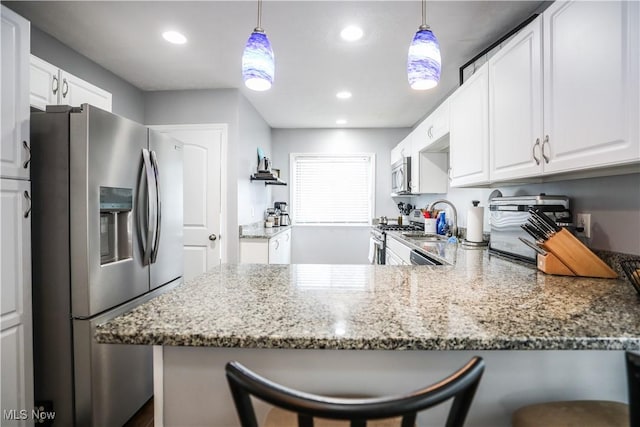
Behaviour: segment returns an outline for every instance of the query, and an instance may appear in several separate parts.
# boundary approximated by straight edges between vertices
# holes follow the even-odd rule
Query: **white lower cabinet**
[[[388,265],[411,265],[410,256],[412,249],[408,246],[388,235],[387,234],[386,245],[386,261]]]
[[[77,107],[84,103],[90,104],[106,111],[112,111],[112,94],[35,56],[31,54],[30,63],[30,105],[43,111],[47,105],[68,105]]]
[[[268,239],[254,238],[240,239],[240,264],[246,264],[254,263],[261,264],[291,264],[291,228]]]
[[[2,238],[0,249],[1,271],[1,291],[0,295],[1,307],[1,330],[0,335],[1,345],[1,396],[3,419],[3,424],[24,426],[33,424],[30,418],[33,407],[33,357],[31,287],[31,259],[30,188],[30,182],[21,180],[0,179],[1,232]],[[27,411],[29,418],[21,418],[21,411]]]

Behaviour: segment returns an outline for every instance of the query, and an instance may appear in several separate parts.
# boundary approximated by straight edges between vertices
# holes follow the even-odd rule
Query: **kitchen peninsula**
[[[526,265],[520,265],[488,254],[485,250],[465,249],[456,244],[432,243],[422,246],[453,265],[435,266],[301,265],[223,265],[97,328],[96,338],[101,343],[154,345],[156,420],[162,425],[187,425],[238,426],[224,375],[224,363],[236,359],[274,380],[309,391],[325,393],[396,393],[423,386],[443,377],[477,354],[485,358],[487,367],[469,415],[467,426],[508,426],[511,412],[521,405],[544,400],[575,399],[626,400],[623,349],[640,349],[640,300],[630,284],[620,280],[557,277],[545,275]],[[445,410],[427,414],[441,420]]]

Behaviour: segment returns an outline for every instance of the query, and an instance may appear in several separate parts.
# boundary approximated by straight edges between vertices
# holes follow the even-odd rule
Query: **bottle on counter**
[[[438,215],[436,223],[436,230],[437,234],[441,235],[445,235],[447,230],[447,224],[446,220],[445,211],[441,211]]]

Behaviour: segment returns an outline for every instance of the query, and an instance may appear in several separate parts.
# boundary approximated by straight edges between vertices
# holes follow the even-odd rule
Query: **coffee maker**
[[[280,225],[283,226],[287,226],[291,225],[291,220],[288,211],[287,203],[285,202],[275,202],[274,204],[274,208],[280,212]]]

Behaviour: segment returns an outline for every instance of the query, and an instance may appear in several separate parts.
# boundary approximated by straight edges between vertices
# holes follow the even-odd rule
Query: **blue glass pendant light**
[[[264,91],[270,89],[273,83],[275,67],[273,50],[269,41],[264,31],[261,27],[262,0],[258,0],[258,19],[257,26],[252,33],[246,43],[242,58],[242,72],[244,82],[247,88],[258,91]]]
[[[409,49],[407,66],[408,80],[412,89],[419,90],[424,90],[434,88],[438,83],[440,78],[441,68],[441,59],[439,43],[436,37],[426,23],[426,0],[422,0],[422,23],[415,35]]]

